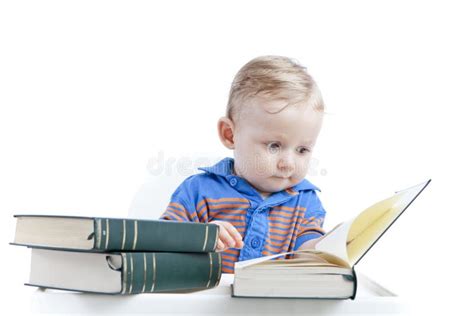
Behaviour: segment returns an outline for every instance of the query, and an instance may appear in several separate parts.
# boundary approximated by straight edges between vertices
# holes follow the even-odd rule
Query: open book
[[[235,263],[235,277],[233,287],[233,295],[249,297],[304,297],[327,298],[355,298],[357,285],[354,267],[378,240],[424,189],[429,184],[431,180],[422,183],[404,190],[367,208],[354,218],[340,224],[320,238],[314,249],[297,251],[273,255],[239,262]],[[271,260],[289,254],[306,254],[301,259]]]

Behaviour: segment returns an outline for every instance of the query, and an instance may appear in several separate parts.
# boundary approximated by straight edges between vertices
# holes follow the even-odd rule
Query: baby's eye
[[[272,143],[268,143],[267,146],[268,151],[273,154],[278,152],[280,149],[280,144],[276,142],[270,142]]]
[[[297,149],[298,153],[302,154],[309,153],[310,151],[309,149],[304,147],[301,147]]]

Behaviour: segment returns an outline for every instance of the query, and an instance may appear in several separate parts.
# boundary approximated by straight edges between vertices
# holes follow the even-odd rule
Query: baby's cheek
[[[260,177],[266,177],[272,174],[276,163],[276,159],[267,153],[261,153],[258,155],[256,155],[255,160],[256,164],[255,165],[255,174]]]
[[[307,158],[303,158],[299,161],[298,161],[294,175],[295,178],[305,178],[308,172],[310,165],[311,160]]]

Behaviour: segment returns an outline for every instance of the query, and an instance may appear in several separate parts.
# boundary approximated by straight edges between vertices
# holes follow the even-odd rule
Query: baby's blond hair
[[[231,119],[236,119],[236,115],[240,114],[240,109],[243,104],[250,99],[257,96],[272,100],[284,100],[286,105],[274,113],[279,112],[291,104],[310,103],[316,110],[324,112],[324,103],[318,87],[316,83],[306,70],[306,67],[301,66],[298,62],[287,57],[269,55],[267,56],[261,56],[253,59],[243,66],[236,75],[231,86],[226,112],[227,117]]]

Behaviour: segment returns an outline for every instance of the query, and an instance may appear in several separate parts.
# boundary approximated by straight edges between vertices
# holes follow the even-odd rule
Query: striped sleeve
[[[199,220],[196,213],[196,209],[194,205],[193,190],[190,190],[189,186],[186,185],[186,179],[175,191],[172,195],[169,203],[166,209],[162,215],[161,215],[160,219],[165,220],[177,221],[194,222],[199,222]]]
[[[322,227],[323,227],[326,212],[320,200],[315,191],[313,191],[311,195],[309,204],[306,210],[303,218],[298,228],[297,237],[294,249],[296,250],[304,243],[309,240],[318,238],[325,234],[325,232]]]

